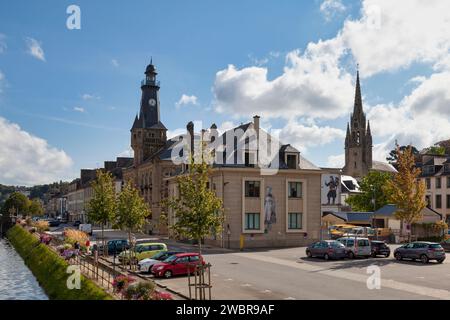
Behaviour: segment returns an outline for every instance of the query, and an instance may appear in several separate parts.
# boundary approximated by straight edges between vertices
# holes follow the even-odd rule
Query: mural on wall
[[[340,193],[340,176],[333,174],[322,174],[321,193],[321,201],[323,205],[340,205],[341,200]]]
[[[271,226],[276,223],[276,203],[272,193],[272,187],[268,186],[266,189],[266,191],[264,203],[264,212],[265,216],[264,220],[265,224],[265,232],[267,232],[271,230]]]

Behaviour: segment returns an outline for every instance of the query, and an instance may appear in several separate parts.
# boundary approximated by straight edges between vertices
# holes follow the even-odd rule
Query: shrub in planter
[[[116,277],[115,277],[112,285],[114,289],[114,292],[119,293],[123,293],[124,291],[129,285],[130,284],[136,281],[134,277],[124,275],[120,275]]]
[[[41,233],[42,232],[49,231],[49,225],[48,221],[37,221],[33,223],[33,227],[35,227],[37,231]]]
[[[33,227],[29,229],[30,234],[31,233],[35,233],[36,232],[36,228],[34,227]]]
[[[85,246],[86,242],[89,240],[89,236],[84,232],[78,230],[68,229],[64,232],[65,239],[64,241],[69,244],[73,245],[78,242],[81,246]]]

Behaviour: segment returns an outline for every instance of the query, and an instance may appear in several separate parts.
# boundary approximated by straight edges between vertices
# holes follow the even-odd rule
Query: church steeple
[[[359,67],[357,71],[354,106],[350,121],[347,125],[347,129],[345,143],[345,166],[343,169],[344,174],[352,176],[357,178],[361,178],[367,174],[372,167],[372,138],[370,126],[370,123],[366,123],[366,116],[363,110],[361,88],[359,72]]]
[[[362,97],[361,92],[360,79],[359,72],[359,68],[357,71],[356,87],[355,92],[354,109],[353,114],[355,115],[364,113],[363,112]]]

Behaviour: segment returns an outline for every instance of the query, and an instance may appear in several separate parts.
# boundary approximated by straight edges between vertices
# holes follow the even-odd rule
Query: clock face
[[[155,106],[156,104],[156,100],[152,98],[150,99],[149,100],[149,105],[151,106]]]

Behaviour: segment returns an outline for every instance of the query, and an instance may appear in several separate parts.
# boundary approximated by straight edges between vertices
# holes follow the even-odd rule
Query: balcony
[[[141,81],[141,87],[144,86],[155,86],[160,87],[160,81],[157,81],[145,79]]]

